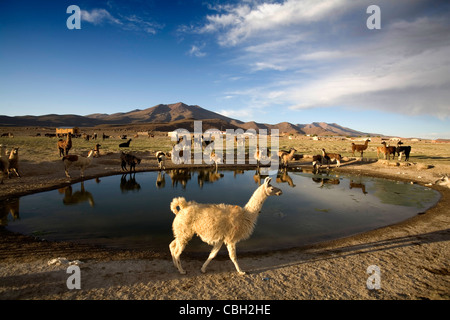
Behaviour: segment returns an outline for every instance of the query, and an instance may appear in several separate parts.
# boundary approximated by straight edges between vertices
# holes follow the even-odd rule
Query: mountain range
[[[171,131],[177,128],[184,128],[188,130],[193,130],[193,120],[202,120],[202,129],[216,128],[221,130],[241,128],[245,130],[249,129],[253,129],[257,130],[262,129],[278,129],[280,133],[320,135],[353,136],[379,135],[362,132],[341,126],[335,123],[315,122],[308,124],[294,124],[287,122],[283,122],[276,124],[257,123],[253,121],[249,122],[245,122],[227,117],[217,113],[207,110],[196,105],[187,105],[180,102],[173,104],[160,104],[153,107],[142,110],[138,109],[127,112],[123,112],[111,114],[98,113],[90,114],[85,116],[69,114],[60,115],[56,114],[52,114],[39,116],[17,116],[13,117],[5,116],[0,116],[0,126],[27,126],[52,127],[67,126],[90,127],[108,127],[121,126],[137,128],[141,130],[166,131]]]

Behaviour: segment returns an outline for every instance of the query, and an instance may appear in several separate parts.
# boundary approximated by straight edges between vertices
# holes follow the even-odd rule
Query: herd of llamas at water
[[[230,204],[207,204],[188,201],[183,197],[174,197],[170,204],[170,209],[175,215],[172,225],[174,240],[170,243],[169,247],[174,265],[182,275],[186,273],[181,264],[180,256],[188,243],[194,235],[198,235],[202,240],[213,247],[207,259],[201,267],[201,272],[205,273],[207,267],[211,261],[216,256],[223,244],[226,245],[230,258],[239,274],[244,274],[238,263],[236,253],[236,244],[250,237],[255,227],[257,219],[264,203],[269,196],[282,196],[282,190],[270,184],[272,179],[268,176],[264,181],[254,192],[244,207]],[[87,157],[68,154],[72,146],[70,133],[65,140],[59,140],[57,145],[64,164],[66,176],[70,178],[68,170],[71,166],[79,167],[83,178],[85,168],[90,165],[94,156],[100,156],[98,143],[95,149],[91,149]],[[20,177],[18,170],[18,148],[14,148],[8,159],[6,155],[6,147],[2,145],[1,160],[2,172],[7,172],[8,176],[13,173]],[[404,154],[407,162],[411,150],[411,146],[402,146],[400,141],[396,147],[389,147],[384,141],[381,147],[377,147],[377,156],[382,153],[387,157]],[[318,166],[336,161],[338,168],[342,159],[341,154],[328,152],[322,147],[322,154],[313,156],[313,167]],[[122,170],[127,170],[126,166],[130,166],[130,173],[142,160],[132,154],[121,151],[120,156]],[[292,148],[288,151],[280,151],[278,155],[280,165],[286,169],[295,156],[296,149]],[[160,171],[165,169],[165,159],[171,155],[162,151],[157,151],[155,155]],[[368,139],[361,145],[352,143],[352,154],[359,152],[362,158],[370,140]],[[258,167],[264,155],[257,147],[254,156]],[[218,163],[223,163],[222,159],[212,152],[211,159],[216,166],[216,172]],[[118,148],[126,148],[130,146],[131,138],[126,143],[120,144]]]
[[[73,143],[70,132],[65,139],[59,139],[57,142],[57,148],[64,165],[64,170],[66,177],[71,178],[69,172],[69,168],[78,168],[83,179],[85,170],[92,162],[93,158],[100,156],[100,144],[97,143],[94,148],[90,150],[87,156],[69,154]],[[0,157],[0,170],[2,174],[2,184],[5,176],[9,178],[13,175],[20,177],[18,169],[19,159],[18,152],[19,148],[13,148],[8,156],[6,150],[6,146],[2,146]],[[397,146],[388,146],[384,140],[381,146],[377,147],[377,159],[383,154],[385,159],[390,159],[391,154],[393,160],[397,153],[400,161],[404,153],[405,161],[409,161],[409,157],[411,152],[411,146],[404,146],[402,142],[398,141]],[[340,166],[343,157],[337,153],[331,153],[322,148],[322,154],[313,155],[312,164],[315,169],[326,164],[329,169],[330,163],[336,162],[336,167]],[[136,165],[140,164],[142,159],[128,152],[120,151],[121,169],[128,172],[127,165],[130,171],[136,171]],[[298,151],[292,147],[289,151],[278,151],[278,157],[281,168],[287,168],[290,162],[297,157],[294,153]],[[159,169],[165,169],[166,158],[170,158],[170,152],[157,151],[155,155]],[[362,159],[364,151],[368,148],[369,139],[366,139],[364,144],[358,144],[352,143],[352,156],[359,153]],[[217,170],[219,164],[223,164],[223,158],[219,157],[213,150],[210,155],[210,162],[215,165]],[[257,147],[253,157],[256,161],[258,168],[264,156]],[[127,141],[119,144],[119,149],[129,148],[132,139],[128,139]],[[212,141],[202,141],[203,150]],[[177,142],[179,144],[180,138]]]

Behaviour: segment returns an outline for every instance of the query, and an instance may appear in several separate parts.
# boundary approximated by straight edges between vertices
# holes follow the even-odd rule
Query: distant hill
[[[192,106],[180,102],[173,104],[160,104],[156,106],[142,110],[137,109],[126,113],[117,113],[109,115],[107,114],[93,114],[85,116],[88,118],[95,119],[101,121],[119,124],[131,124],[163,122],[171,122],[186,119],[194,119],[198,120],[209,119],[216,119],[225,120],[226,122],[230,122],[235,119],[229,118],[214,112],[202,108],[196,105]]]
[[[376,135],[343,127],[335,123],[314,122],[310,124],[294,124],[287,122],[283,122],[276,124],[257,123],[253,121],[249,122],[243,122],[239,120],[230,118],[194,105],[187,105],[180,102],[173,104],[161,104],[143,110],[137,109],[128,112],[109,114],[96,113],[84,116],[68,114],[62,115],[53,114],[38,116],[18,116],[14,117],[4,116],[0,116],[0,126],[43,126],[50,127],[67,126],[90,127],[111,127],[119,125],[125,127],[142,128],[142,130],[165,131],[171,131],[177,128],[184,128],[188,130],[193,130],[193,120],[203,120],[203,130],[213,127],[221,130],[241,128],[245,130],[250,129],[260,130],[261,129],[278,129],[280,133],[296,134],[325,135],[354,136],[359,136]]]

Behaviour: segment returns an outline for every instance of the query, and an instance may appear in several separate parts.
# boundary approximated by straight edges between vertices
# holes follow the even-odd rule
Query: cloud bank
[[[366,27],[368,1],[336,0],[287,0],[280,2],[246,1],[242,3],[210,6],[214,13],[205,17],[205,22],[194,30],[198,33],[213,35],[219,46],[225,49],[239,50],[240,54],[230,62],[244,67],[247,73],[257,75],[261,72],[270,72],[268,80],[255,86],[244,88],[231,94],[247,98],[249,105],[263,105],[270,106],[284,104],[296,109],[339,106],[360,109],[375,109],[413,115],[426,114],[445,119],[450,117],[450,7],[445,1],[435,1],[431,4],[420,0],[411,1],[401,0],[395,1],[381,0],[377,2],[381,10],[381,30],[370,30]]]

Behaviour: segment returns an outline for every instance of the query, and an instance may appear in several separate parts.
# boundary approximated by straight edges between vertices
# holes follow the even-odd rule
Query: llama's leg
[[[230,258],[234,264],[236,268],[236,269],[240,275],[245,275],[246,273],[241,270],[239,266],[237,261],[235,244],[227,244],[227,248],[229,253]]]
[[[12,170],[12,172],[18,177],[20,177],[20,174],[18,172],[14,167]]]
[[[68,166],[65,166],[65,173],[66,177],[71,178],[71,177],[68,171]]]
[[[201,269],[201,270],[204,274],[206,272],[206,268],[207,266],[210,262],[217,254],[221,247],[223,243],[223,241],[220,241],[214,245],[212,250],[208,258],[203,265]]]
[[[180,258],[180,256],[186,245],[186,243],[182,242],[177,239],[174,239],[169,246],[171,253],[173,262],[176,268],[179,270],[180,274],[186,274],[186,271],[182,268]]]

